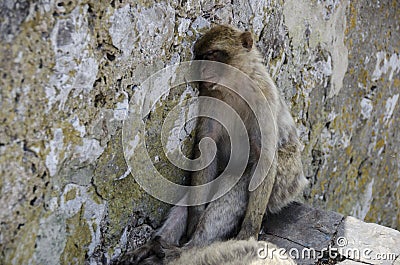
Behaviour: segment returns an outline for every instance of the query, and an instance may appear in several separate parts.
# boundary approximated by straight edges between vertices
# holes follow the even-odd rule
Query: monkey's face
[[[194,46],[194,52],[195,60],[215,61],[230,65],[236,66],[238,61],[242,60],[241,58],[249,52],[251,51],[253,45],[253,41],[251,33],[247,31],[242,31],[226,26],[220,25],[211,29],[203,36],[197,40]],[[200,68],[200,74],[203,80],[207,80],[207,82],[202,82],[200,87],[208,89],[213,88],[216,83],[220,80],[220,78],[226,74],[217,64],[205,63]]]
[[[246,53],[251,51],[253,44],[253,39],[251,33],[247,31],[241,31],[224,25],[220,25],[212,28],[207,33],[197,40],[194,46],[194,52],[195,60],[210,60],[217,61],[229,64],[234,59],[240,54]]]

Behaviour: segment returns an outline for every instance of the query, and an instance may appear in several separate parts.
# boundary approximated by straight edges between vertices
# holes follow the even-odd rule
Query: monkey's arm
[[[267,175],[263,181],[256,190],[250,192],[248,203],[244,219],[242,223],[240,231],[236,238],[240,240],[244,240],[253,237],[257,239],[260,231],[263,218],[266,211],[267,207],[272,191],[276,176],[276,172],[277,166],[276,159],[274,159],[270,167]]]
[[[263,121],[257,120],[260,124],[259,130],[260,134],[254,134],[250,136],[252,145],[251,149],[253,153],[252,155],[255,159],[252,163],[251,179],[250,181],[249,190],[254,189],[250,192],[248,205],[241,229],[237,237],[239,239],[247,239],[251,237],[257,238],[260,230],[264,214],[265,214],[276,178],[277,168],[278,156],[277,149],[279,140],[279,117],[280,103],[275,86],[271,83],[268,92],[264,92],[268,106],[259,106],[260,117]],[[260,183],[257,188],[257,183]],[[259,126],[255,124],[254,126]]]
[[[308,183],[303,173],[303,169],[301,159],[301,144],[298,138],[295,124],[291,115],[284,101],[280,98],[279,115],[277,121],[279,133],[278,147],[274,162],[264,181],[257,190],[251,192],[246,214],[245,220],[242,225],[242,229],[237,237],[244,240],[250,236],[255,236],[259,231],[264,212],[267,208],[269,212],[276,213],[295,199],[303,190]]]

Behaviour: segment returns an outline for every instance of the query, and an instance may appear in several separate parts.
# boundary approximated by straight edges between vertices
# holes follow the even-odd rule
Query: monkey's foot
[[[120,261],[123,263],[117,263],[115,264],[132,265],[164,265],[163,259],[161,259],[155,256],[151,256],[143,260],[141,260],[137,262],[133,262],[129,260]]]
[[[163,264],[162,260],[165,256],[162,246],[158,238],[153,238],[155,239],[151,240],[144,245],[132,251],[129,251],[123,254],[114,264],[123,265],[147,264]]]
[[[172,245],[159,237],[155,237],[155,238],[139,248],[132,251],[127,252],[113,264],[124,265],[161,265],[165,264],[169,261],[178,258],[180,255],[180,251],[178,247]]]

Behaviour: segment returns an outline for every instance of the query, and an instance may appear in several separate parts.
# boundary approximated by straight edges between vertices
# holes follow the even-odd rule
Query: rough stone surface
[[[364,264],[366,263],[362,263],[351,260],[346,260],[342,261],[336,264],[345,265],[359,265]]]
[[[252,31],[270,72],[291,108],[304,144],[303,157],[306,175],[310,180],[310,186],[305,195],[305,200],[312,205],[400,230],[400,138],[399,131],[400,58],[399,45],[400,17],[398,1],[295,0],[241,1],[213,0],[209,1],[93,0],[5,0],[0,3],[0,121],[0,259],[2,264],[97,264],[106,263],[126,249],[141,245],[159,224],[169,207],[149,195],[138,185],[133,176],[146,176],[149,171],[128,165],[124,157],[123,122],[131,102],[139,102],[147,94],[149,99],[154,100],[161,96],[149,114],[131,128],[146,125],[146,135],[134,137],[129,148],[146,143],[147,150],[133,148],[137,157],[144,158],[147,153],[157,169],[171,181],[181,182],[185,173],[169,163],[166,154],[182,147],[184,153],[190,153],[193,123],[172,130],[167,136],[166,153],[163,148],[160,133],[164,118],[177,105],[180,109],[176,115],[176,121],[185,122],[191,111],[184,101],[197,93],[191,86],[181,86],[162,95],[158,95],[171,80],[161,80],[159,88],[153,91],[144,91],[141,85],[147,77],[166,66],[191,59],[191,49],[196,38],[214,23],[224,23]],[[336,229],[338,215],[303,208],[298,214],[318,219],[325,214],[335,219],[332,223],[322,223],[316,238],[322,245],[332,239],[332,231]],[[293,229],[293,234],[303,246],[311,245]],[[297,219],[302,226],[312,229],[313,225]],[[347,225],[358,226],[350,221]]]
[[[400,257],[400,232],[396,230],[372,223],[366,223],[353,217],[345,217],[337,213],[331,212],[326,212],[297,203],[294,203],[278,214],[267,216],[264,222],[263,229],[259,239],[271,242],[285,250],[288,255],[295,260],[297,264],[338,264],[342,265],[369,264],[395,264],[396,260]]]
[[[388,228],[382,228],[382,226],[372,223],[365,223],[353,217],[346,217],[338,229],[337,238],[343,237],[343,242],[338,239],[335,243],[334,247],[338,247],[343,253],[347,253],[353,259],[361,262],[373,264],[393,264],[394,261],[400,254],[399,248],[400,244],[400,232],[396,230]],[[358,253],[353,250],[365,250]],[[376,244],[376,242],[380,242],[380,244]]]
[[[317,249],[319,250],[330,243],[333,239],[339,225],[342,221],[344,217],[338,213],[332,212],[327,212],[306,206],[299,207],[298,205],[294,204],[280,213],[272,216],[268,216],[265,222],[265,233],[272,236],[286,234],[288,235],[287,240],[295,242],[303,246]],[[306,232],[313,231],[311,235]],[[286,224],[292,224],[289,226]]]
[[[313,264],[317,262],[324,248],[328,247],[334,239],[337,229],[344,218],[342,215],[332,212],[327,212],[312,208],[311,207],[295,203],[284,209],[281,213],[273,215],[267,217],[264,223],[263,233],[260,237],[261,240],[265,240],[274,243],[278,246],[287,250],[290,255],[295,259],[298,264]],[[308,250],[312,250],[310,253]]]

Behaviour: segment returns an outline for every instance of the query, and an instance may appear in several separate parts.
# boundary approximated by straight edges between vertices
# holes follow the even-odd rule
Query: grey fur
[[[202,248],[193,248],[182,253],[178,259],[174,259],[166,265],[222,265],[220,264],[229,265],[293,265],[296,263],[287,256],[280,254],[277,247],[270,243],[260,241],[258,242],[252,238],[253,239],[236,241],[237,240],[231,240],[223,242],[217,242]],[[264,251],[260,251],[261,248]],[[259,252],[261,256],[258,255]]]
[[[247,168],[241,179],[233,189],[220,198],[206,205],[191,207],[173,207],[166,221],[156,234],[161,241],[149,242],[157,249],[164,249],[164,253],[167,257],[171,249],[174,257],[181,251],[181,263],[176,261],[170,264],[285,264],[287,263],[258,263],[254,261],[252,252],[257,244],[255,241],[233,241],[210,244],[217,241],[221,241],[234,237],[247,240],[258,235],[265,212],[277,212],[291,202],[300,194],[307,183],[303,173],[300,154],[301,150],[301,144],[298,138],[294,121],[284,101],[280,98],[278,90],[270,77],[259,53],[256,48],[251,48],[252,40],[248,40],[250,34],[225,26],[216,26],[196,42],[194,50],[195,55],[201,59],[221,58],[221,54],[224,54],[223,62],[230,64],[248,75],[255,82],[242,84],[242,89],[254,89],[255,83],[268,100],[270,111],[263,118],[267,120],[268,128],[258,128],[258,124],[250,112],[247,105],[233,92],[221,86],[204,83],[200,85],[200,94],[217,98],[224,101],[231,106],[238,112],[248,131],[251,151]],[[218,148],[217,158],[206,169],[196,172],[192,176],[191,185],[200,185],[217,178],[219,166],[224,164],[229,157],[229,142],[227,136],[223,134],[222,126],[215,121],[207,119],[200,119],[196,128],[197,142],[204,137],[212,137],[216,143]],[[251,175],[258,162],[263,168],[263,172],[268,172],[262,184],[252,192],[248,191]],[[135,255],[140,257],[137,261],[148,258],[148,264],[160,264],[151,260],[151,255],[162,256],[148,245],[137,251]],[[260,150],[260,138],[261,132],[266,133],[270,146],[267,146],[267,161],[258,161]],[[185,227],[189,241],[178,248],[179,243],[184,235]],[[209,53],[212,49],[226,53]],[[267,106],[257,105],[256,108],[267,108]],[[194,155],[199,155],[197,150]],[[210,260],[215,263],[206,262]]]

